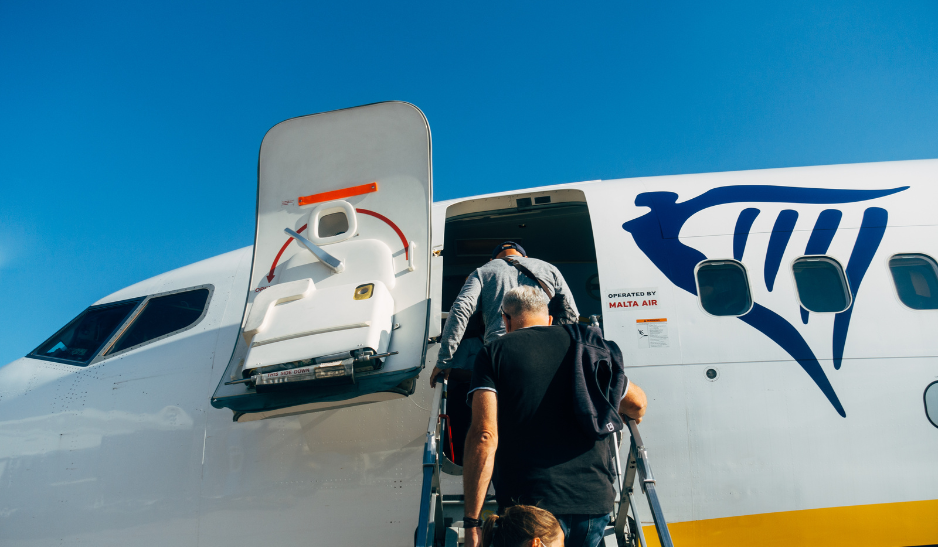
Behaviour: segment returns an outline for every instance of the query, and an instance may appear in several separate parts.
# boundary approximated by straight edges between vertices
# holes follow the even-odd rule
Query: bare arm
[[[640,423],[646,411],[647,405],[647,399],[643,390],[634,383],[630,382],[625,395],[619,405],[619,413],[634,419],[636,423]]]
[[[465,508],[465,515],[477,519],[481,512],[492,475],[494,464],[494,458],[498,443],[497,420],[497,396],[495,392],[484,390],[477,390],[472,395],[472,421],[467,435],[464,453],[463,479]],[[466,529],[466,547],[474,547],[480,543],[480,529]]]

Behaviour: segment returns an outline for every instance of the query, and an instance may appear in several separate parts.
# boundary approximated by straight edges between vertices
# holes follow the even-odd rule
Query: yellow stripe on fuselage
[[[746,546],[783,547],[797,547],[817,546],[830,547],[867,545],[905,547],[938,544],[938,500],[838,507],[771,513],[673,523],[669,527],[675,547],[717,546],[722,547]],[[644,526],[643,530],[649,546],[660,546],[654,526]]]

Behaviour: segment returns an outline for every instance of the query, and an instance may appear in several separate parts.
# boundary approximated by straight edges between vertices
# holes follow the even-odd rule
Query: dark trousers
[[[451,429],[454,452],[452,462],[458,465],[462,466],[465,442],[471,421],[471,409],[466,402],[471,375],[468,371],[454,369],[450,375],[447,385],[447,413],[451,419],[448,425]]]

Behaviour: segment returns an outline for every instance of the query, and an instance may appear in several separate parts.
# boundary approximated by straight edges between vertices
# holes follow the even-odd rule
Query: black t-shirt
[[[594,441],[582,432],[573,414],[574,397],[572,384],[574,360],[571,338],[561,326],[538,326],[515,331],[487,344],[476,359],[470,390],[489,389],[497,392],[498,445],[493,481],[499,506],[504,507],[520,504],[534,505],[558,514],[602,514],[612,511],[614,500],[614,476],[610,440]]]

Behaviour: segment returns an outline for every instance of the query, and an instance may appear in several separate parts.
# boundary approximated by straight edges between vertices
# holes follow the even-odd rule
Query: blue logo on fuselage
[[[737,203],[846,204],[874,199],[906,190],[908,186],[885,190],[849,190],[751,185],[715,188],[687,201],[677,203],[678,194],[671,192],[646,192],[636,196],[635,205],[650,207],[649,212],[622,225],[631,234],[639,248],[670,281],[682,289],[696,296],[695,266],[708,258],[697,250],[682,243],[678,237],[682,227],[696,213],[714,206]],[[794,358],[818,386],[841,416],[846,416],[845,411],[812,350],[795,327],[779,315],[755,302],[750,312],[738,318],[764,334]],[[855,303],[860,284],[883,237],[888,216],[885,209],[872,207],[865,210],[857,240],[845,271]],[[779,215],[769,241],[765,265],[766,287],[771,291],[786,247],[798,215],[795,210],[784,210]],[[821,213],[809,239],[805,254],[825,254],[842,216],[840,210],[828,209]],[[742,211],[737,219],[733,245],[733,256],[740,261],[752,225],[760,211],[753,207]],[[853,307],[853,302],[850,307],[836,316],[833,337],[834,368],[840,368],[848,328]],[[807,323],[807,312],[802,309],[802,320]]]

